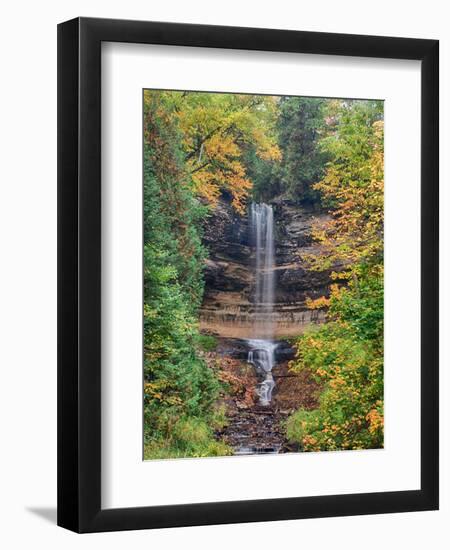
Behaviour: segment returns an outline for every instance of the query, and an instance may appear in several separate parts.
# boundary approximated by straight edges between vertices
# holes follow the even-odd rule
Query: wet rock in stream
[[[276,453],[280,452],[285,442],[285,438],[280,425],[281,417],[277,412],[268,407],[260,407],[256,406],[246,410],[237,410],[235,414],[230,415],[228,425],[221,434],[225,442],[234,448],[236,455],[249,454]]]
[[[215,360],[220,367],[220,378],[231,386],[231,393],[222,400],[226,410],[227,424],[222,430],[216,433],[216,437],[232,447],[235,455],[247,455],[292,452],[298,452],[298,447],[287,441],[283,425],[288,416],[299,408],[314,409],[317,405],[318,386],[308,373],[294,373],[288,370],[288,360],[281,361],[275,365],[272,371],[276,384],[270,406],[260,406],[258,395],[258,386],[260,382],[253,366],[235,356],[245,358],[248,348],[240,341],[225,340],[220,342],[215,353],[207,354],[210,361]],[[236,352],[228,355],[233,346]],[[289,357],[287,348],[284,352]]]

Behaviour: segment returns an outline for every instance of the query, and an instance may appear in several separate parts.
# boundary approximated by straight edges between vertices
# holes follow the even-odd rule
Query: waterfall
[[[258,204],[252,203],[251,210],[251,227],[255,249],[255,292],[254,296],[255,310],[256,317],[253,330],[255,338],[271,339],[273,336],[273,312],[274,290],[274,244],[273,233],[273,211],[272,207],[265,204]]]
[[[248,341],[250,349],[247,362],[253,365],[262,381],[259,385],[258,391],[261,405],[266,406],[270,405],[272,393],[275,383],[271,372],[275,362],[275,349],[277,344],[273,342],[274,328],[273,310],[275,281],[274,276],[274,248],[273,225],[273,208],[265,203],[260,204],[252,203],[251,208],[250,225],[255,251],[255,279],[254,302],[255,312],[254,316],[253,331],[254,338]]]

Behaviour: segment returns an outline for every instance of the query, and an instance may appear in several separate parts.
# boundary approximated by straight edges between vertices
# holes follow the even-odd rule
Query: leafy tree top
[[[194,191],[214,206],[223,190],[231,194],[233,207],[239,212],[244,212],[245,201],[252,187],[252,181],[248,176],[243,156],[244,148],[250,144],[254,147],[259,158],[266,160],[279,160],[281,155],[276,138],[275,124],[277,97],[236,94],[189,92],[165,92],[148,90],[144,96],[144,102],[150,102],[156,93],[164,104],[180,130],[186,166],[192,180]]]

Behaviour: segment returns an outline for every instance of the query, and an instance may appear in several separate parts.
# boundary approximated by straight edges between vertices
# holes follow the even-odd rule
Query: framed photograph
[[[429,40],[149,22],[77,18],[58,26],[58,525],[79,532],[89,532],[429,510],[438,509],[438,41]]]

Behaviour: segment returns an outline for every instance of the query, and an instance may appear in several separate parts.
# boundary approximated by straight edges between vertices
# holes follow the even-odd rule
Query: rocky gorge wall
[[[204,332],[227,338],[253,338],[252,334],[256,312],[253,301],[255,281],[255,252],[250,232],[248,215],[239,215],[223,198],[204,225],[204,243],[210,253],[205,266],[205,290],[203,303],[200,312],[200,328]],[[306,308],[306,297],[315,298],[328,294],[329,272],[311,271],[300,258],[301,254],[320,254],[320,246],[312,241],[311,234],[313,219],[324,220],[326,215],[297,205],[282,197],[271,202],[274,212],[275,234],[275,292],[273,318],[275,338],[295,336],[303,332],[309,324],[323,322],[325,312]]]

